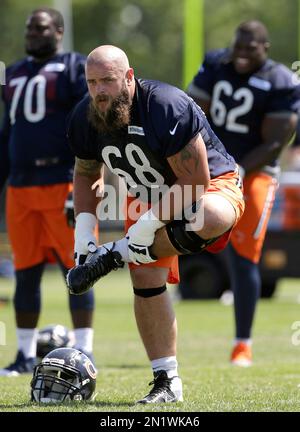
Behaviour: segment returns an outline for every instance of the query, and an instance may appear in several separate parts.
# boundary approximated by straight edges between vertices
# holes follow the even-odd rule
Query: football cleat
[[[28,373],[32,373],[34,369],[36,362],[36,358],[25,358],[23,352],[19,350],[16,357],[15,361],[5,368],[1,369],[0,370],[0,376],[13,377],[19,376],[21,374]]]
[[[119,252],[107,249],[107,253],[98,256],[97,252],[89,255],[87,261],[82,265],[76,266],[69,270],[66,277],[67,286],[71,294],[80,295],[88,291],[94,284],[98,280],[112,271],[124,267],[124,263]]]
[[[238,342],[235,346],[232,352],[231,357],[231,363],[236,366],[244,367],[248,367],[252,365],[252,353],[251,346],[243,342]]]
[[[164,370],[160,370],[154,373],[154,380],[148,384],[153,386],[148,395],[135,403],[140,404],[165,403],[183,401],[182,388],[182,384],[181,379],[177,376],[168,379],[167,372]]]

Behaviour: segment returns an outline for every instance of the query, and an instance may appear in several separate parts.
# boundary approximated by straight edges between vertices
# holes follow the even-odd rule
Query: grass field
[[[254,364],[252,368],[244,369],[232,367],[228,361],[233,331],[232,307],[224,306],[218,301],[196,301],[174,302],[179,328],[178,357],[180,364],[180,372],[184,385],[184,403],[149,407],[134,405],[134,401],[148,393],[148,383],[152,377],[150,368],[136,329],[132,307],[132,296],[127,269],[109,275],[96,286],[97,307],[95,317],[95,357],[99,372],[97,380],[97,396],[93,402],[59,406],[38,406],[29,402],[29,389],[30,375],[13,378],[0,378],[0,411],[82,411],[129,412],[142,411],[166,412],[247,411],[300,411],[300,347],[292,343],[292,324],[296,321],[300,321],[300,307],[298,301],[300,293],[300,280],[283,280],[280,284],[276,299],[260,301],[254,331]],[[53,323],[61,323],[71,328],[64,285],[57,270],[47,270],[43,283],[43,311],[40,322],[40,327]],[[0,306],[0,319],[6,326],[6,345],[0,347],[0,366],[4,366],[11,361],[15,354],[16,344],[12,302]],[[13,290],[13,282],[0,278],[0,297],[7,296],[12,298]]]

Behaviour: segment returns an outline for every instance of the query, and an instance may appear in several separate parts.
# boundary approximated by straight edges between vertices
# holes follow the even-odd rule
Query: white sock
[[[38,329],[36,328],[28,328],[30,329],[22,328],[17,328],[16,332],[17,334],[17,342],[18,350],[21,350],[23,353],[25,358],[32,358],[36,357],[36,349],[37,345]]]
[[[94,330],[91,328],[76,328],[74,330],[75,344],[75,348],[79,350],[83,350],[86,353],[92,353],[93,347],[93,340]]]
[[[119,252],[121,256],[123,261],[127,263],[131,261],[129,260],[128,245],[128,239],[125,237],[120,240],[115,241],[114,250],[115,251]],[[110,242],[102,245],[98,248],[98,252],[101,256],[102,255],[107,253],[107,249],[112,249],[113,243],[114,242]]]
[[[237,345],[239,343],[243,343],[249,346],[253,345],[252,344],[252,339],[250,338],[235,338],[234,343],[234,345]]]
[[[154,373],[155,372],[160,370],[164,370],[167,372],[168,378],[171,378],[175,376],[178,376],[178,372],[177,370],[178,364],[176,358],[176,356],[168,356],[170,357],[165,357],[157,359],[151,361],[151,365]]]

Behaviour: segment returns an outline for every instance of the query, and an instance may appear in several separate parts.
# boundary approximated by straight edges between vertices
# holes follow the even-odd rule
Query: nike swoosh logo
[[[175,126],[172,130],[169,130],[170,134],[173,135],[175,134],[177,127],[179,123],[179,121],[178,121]]]
[[[132,252],[141,254],[146,256],[147,254],[147,248],[143,247],[139,247],[137,244],[137,247],[136,247],[132,245],[128,245],[128,247]]]

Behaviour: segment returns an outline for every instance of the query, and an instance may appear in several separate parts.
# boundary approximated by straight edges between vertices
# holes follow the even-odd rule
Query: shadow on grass
[[[89,405],[99,407],[106,407],[104,406],[111,407],[115,406],[118,407],[132,407],[136,404],[133,402],[113,402],[97,401]]]
[[[113,364],[105,364],[104,368],[121,369],[145,369],[148,368],[144,365],[132,364]]]
[[[28,408],[33,406],[33,404],[29,403],[21,403],[19,404],[0,404],[0,411],[1,409],[18,408]]]
[[[36,412],[40,408],[44,409],[49,408],[60,408],[64,407],[69,408],[74,408],[83,409],[89,407],[97,407],[101,408],[108,407],[133,407],[136,403],[126,401],[120,402],[96,401],[94,402],[90,402],[82,403],[78,402],[64,403],[39,404],[28,402],[29,403],[11,404],[0,404],[0,412],[2,408],[3,409],[9,410],[9,408],[14,409],[27,409],[34,408]],[[48,411],[52,413],[52,410]],[[79,410],[74,412],[80,412]]]

